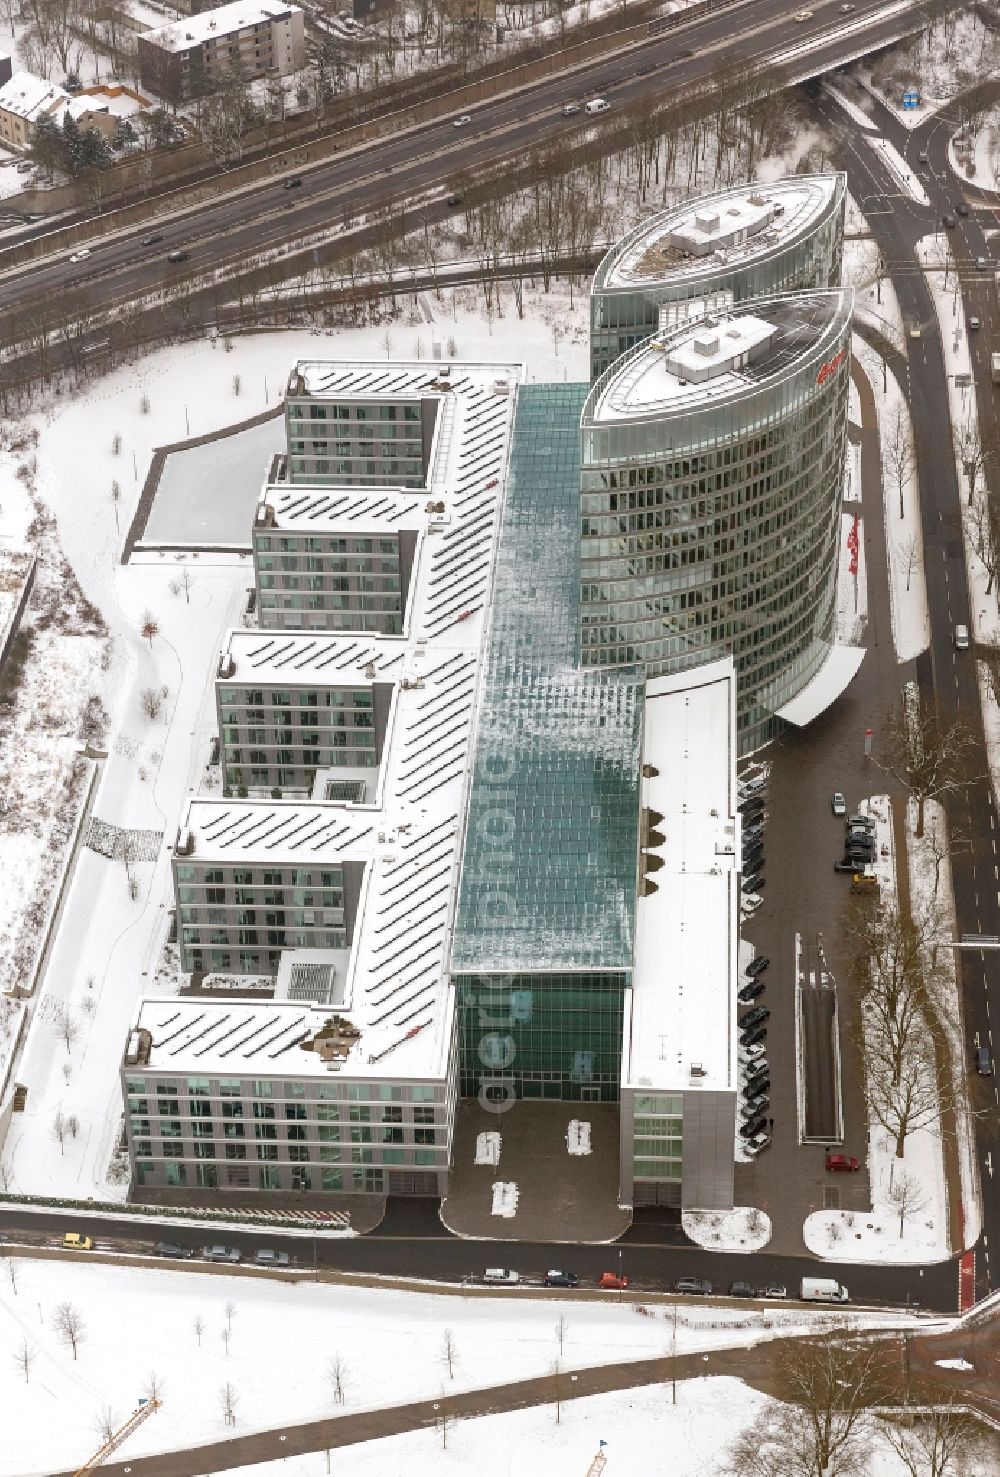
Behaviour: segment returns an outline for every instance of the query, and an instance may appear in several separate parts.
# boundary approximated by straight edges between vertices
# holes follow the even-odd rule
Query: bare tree
[[[447,1370],[450,1379],[454,1379],[454,1370],[457,1359],[457,1348],[455,1339],[452,1329],[446,1327],[442,1334],[440,1349],[440,1361]]]
[[[163,1379],[156,1370],[149,1370],[144,1387],[144,1395],[150,1401],[162,1401],[164,1389],[164,1383]]]
[[[227,1332],[231,1335],[233,1317],[237,1311],[235,1303],[231,1301],[227,1301],[224,1311],[225,1312]]]
[[[874,1350],[826,1336],[821,1340],[788,1345],[780,1360],[780,1368],[791,1402],[763,1409],[730,1449],[727,1470],[742,1477],[849,1477],[867,1472],[873,1431],[865,1407],[878,1397],[879,1380]]]
[[[114,1436],[120,1423],[110,1404],[105,1404],[101,1409],[94,1423],[95,1428],[103,1443],[110,1442]]]
[[[905,571],[906,579],[906,591],[910,591],[913,574],[920,564],[921,542],[918,534],[908,534],[899,541],[897,545],[901,567]]]
[[[196,1315],[192,1323],[192,1328],[195,1334],[199,1349],[202,1345],[202,1340],[206,1325],[204,1320],[200,1315]]]
[[[342,1406],[345,1402],[346,1396],[347,1370],[346,1364],[341,1354],[336,1354],[328,1361],[327,1372],[335,1403]]]
[[[178,575],[170,581],[169,586],[171,594],[178,595],[183,592],[185,596],[185,602],[190,605],[190,593],[194,583],[194,578],[189,568],[185,565],[181,569]]]
[[[920,697],[915,685],[910,682],[904,690],[902,705],[891,712],[886,720],[880,762],[882,767],[905,787],[917,803],[916,837],[923,838],[925,802],[929,799],[944,799],[964,790],[974,778],[974,762],[978,756],[979,747],[974,730],[961,716],[942,717],[933,704]]]
[[[912,433],[908,413],[902,405],[897,404],[894,411],[885,421],[882,436],[882,452],[884,465],[897,491],[899,502],[899,515],[901,519],[905,517],[904,496],[907,485],[915,470],[916,465]]]
[[[20,1263],[18,1259],[13,1257],[6,1257],[5,1262],[6,1270],[13,1294],[17,1296],[17,1285],[20,1269]]]
[[[911,1477],[949,1477],[965,1467],[966,1459],[971,1456],[981,1439],[977,1422],[970,1414],[950,1402],[941,1403],[939,1399],[924,1405],[918,1392],[914,1402],[923,1406],[907,1425],[898,1425],[888,1419],[882,1427],[882,1435]]]
[[[143,613],[141,620],[141,634],[143,639],[147,639],[152,648],[153,639],[159,634],[159,627],[157,619],[152,612],[147,609]]]
[[[225,1354],[228,1359],[230,1353],[231,1329],[227,1326],[221,1330],[221,1338],[224,1345]]]
[[[906,1216],[918,1212],[927,1206],[927,1196],[918,1178],[904,1170],[894,1175],[889,1193],[890,1201],[899,1214],[899,1237],[903,1237]]]
[[[55,1329],[60,1341],[71,1348],[74,1362],[77,1358],[79,1346],[86,1336],[84,1320],[74,1305],[67,1301],[58,1305],[55,1312]]]
[[[153,688],[144,688],[141,692],[141,705],[144,715],[152,721],[158,717],[162,707],[162,700],[159,689]]]
[[[986,595],[992,593],[1000,568],[1000,510],[986,492],[981,496],[971,500],[963,512],[963,522],[972,551],[981,562],[987,575]]]
[[[983,440],[977,420],[968,420],[960,427],[954,428],[955,447],[968,480],[968,500],[970,504],[974,501],[979,479],[986,481],[989,469],[994,459],[993,448]]]
[[[31,1369],[37,1352],[25,1336],[21,1339],[13,1357],[14,1364],[18,1371],[23,1374],[25,1383],[29,1382]]]
[[[110,496],[113,504],[116,526],[116,532],[120,533],[119,505],[121,500],[121,489],[120,484],[116,478],[111,481]]]
[[[563,1393],[562,1371],[560,1361],[555,1359],[549,1367],[551,1390],[556,1424],[561,1424],[561,1409]]]
[[[220,1403],[222,1407],[225,1424],[229,1426],[234,1426],[236,1422],[236,1410],[238,1403],[238,1395],[235,1388],[231,1382],[227,1381],[220,1389],[219,1394]]]
[[[67,1123],[61,1109],[57,1109],[52,1121],[50,1132],[52,1139],[59,1144],[62,1156],[64,1153],[64,1145],[69,1132]]]
[[[568,1324],[564,1315],[560,1313],[555,1326],[555,1334],[558,1345],[560,1356],[564,1353],[564,1349],[565,1338],[568,1331]]]
[[[60,1002],[53,1016],[53,1025],[57,1035],[63,1042],[66,1048],[67,1054],[71,1054],[71,1049],[79,1034],[79,1027],[76,1020],[64,1002]]]

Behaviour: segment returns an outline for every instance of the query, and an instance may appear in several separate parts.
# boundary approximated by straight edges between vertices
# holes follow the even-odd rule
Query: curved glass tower
[[[640,224],[607,253],[596,271],[591,290],[591,379],[596,380],[621,354],[657,330],[663,308],[667,326],[708,310],[721,310],[752,298],[791,290],[832,288],[840,285],[846,181],[844,173],[791,177],[769,185],[749,184],[680,204]]]
[[[819,672],[834,645],[839,523],[846,441],[852,292],[840,289],[760,298],[724,316],[707,316],[647,340],[620,358],[591,388],[581,416],[581,654],[585,666],[644,665],[647,676],[674,672],[732,655],[738,676],[737,736],[741,753],[748,753],[775,736],[780,712]]]

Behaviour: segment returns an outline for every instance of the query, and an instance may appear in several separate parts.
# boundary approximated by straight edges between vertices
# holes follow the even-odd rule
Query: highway
[[[858,127],[835,103],[825,97],[816,103],[816,113],[837,141],[836,162],[847,170],[850,190],[864,209],[897,294],[904,325],[920,327],[920,338],[907,337],[906,389],[915,431],[927,586],[932,636],[930,649],[916,664],[922,696],[937,703],[944,714],[961,713],[975,728],[986,754],[973,652],[954,649],[954,623],[970,623],[970,609],[962,543],[962,498],[955,467],[946,375],[935,309],[914,254],[915,241],[940,227],[940,216],[964,196],[947,163],[947,140],[955,121],[932,119],[910,133],[879,106],[875,120],[882,135],[895,145],[924,185],[931,203],[924,207],[901,193]],[[1000,1190],[991,1168],[1000,1164],[1000,1092],[997,1075],[987,1081],[972,1075],[972,1051],[975,1038],[993,1045],[991,1012],[1000,1015],[1000,953],[959,951],[958,955],[983,1198],[983,1232],[977,1247],[977,1290],[981,1296],[997,1282],[991,1260],[1000,1244]],[[950,826],[968,837],[970,845],[952,856],[958,934],[1000,935],[1000,822],[988,776],[971,785],[967,797],[947,806]],[[964,312],[982,317],[974,361],[979,398],[995,420],[988,354],[998,322],[991,274],[969,270],[977,257],[990,256],[990,247],[975,209],[951,232],[953,250],[962,264]],[[929,168],[920,169],[919,153],[927,152]],[[988,226],[997,224],[990,209]]]
[[[740,0],[637,46],[465,110],[471,121],[456,129],[452,117],[394,133],[302,172],[302,186],[289,191],[278,177],[173,214],[162,208],[155,222],[96,245],[89,260],[73,263],[66,249],[49,258],[8,267],[0,276],[0,309],[11,309],[83,287],[106,309],[140,300],[178,282],[200,278],[229,264],[243,265],[298,240],[327,237],[346,222],[391,207],[397,212],[409,201],[449,190],[457,179],[469,180],[498,164],[521,165],[534,149],[567,148],[597,125],[583,113],[566,118],[561,107],[600,94],[612,104],[611,122],[634,103],[662,102],[708,84],[727,65],[779,60],[793,48],[806,48],[809,61],[795,60],[795,76],[821,70],[897,35],[912,23],[907,5],[859,0],[852,14],[841,15],[838,0],[814,5],[809,22],[791,23],[788,0]],[[168,252],[183,248],[191,259],[178,265],[167,262]],[[152,232],[163,239],[143,248],[140,238]]]

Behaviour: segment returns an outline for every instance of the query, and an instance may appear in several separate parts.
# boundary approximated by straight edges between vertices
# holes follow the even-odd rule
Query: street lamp
[[[623,1250],[620,1246],[618,1249],[619,1261],[619,1302],[621,1303],[623,1299]]]

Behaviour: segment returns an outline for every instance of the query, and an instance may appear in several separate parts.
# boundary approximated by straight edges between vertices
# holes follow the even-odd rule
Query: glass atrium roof
[[[520,386],[498,560],[452,960],[453,973],[632,968],[643,685],[639,672],[580,670],[578,649],[580,414],[590,386],[584,384],[540,384]]]

